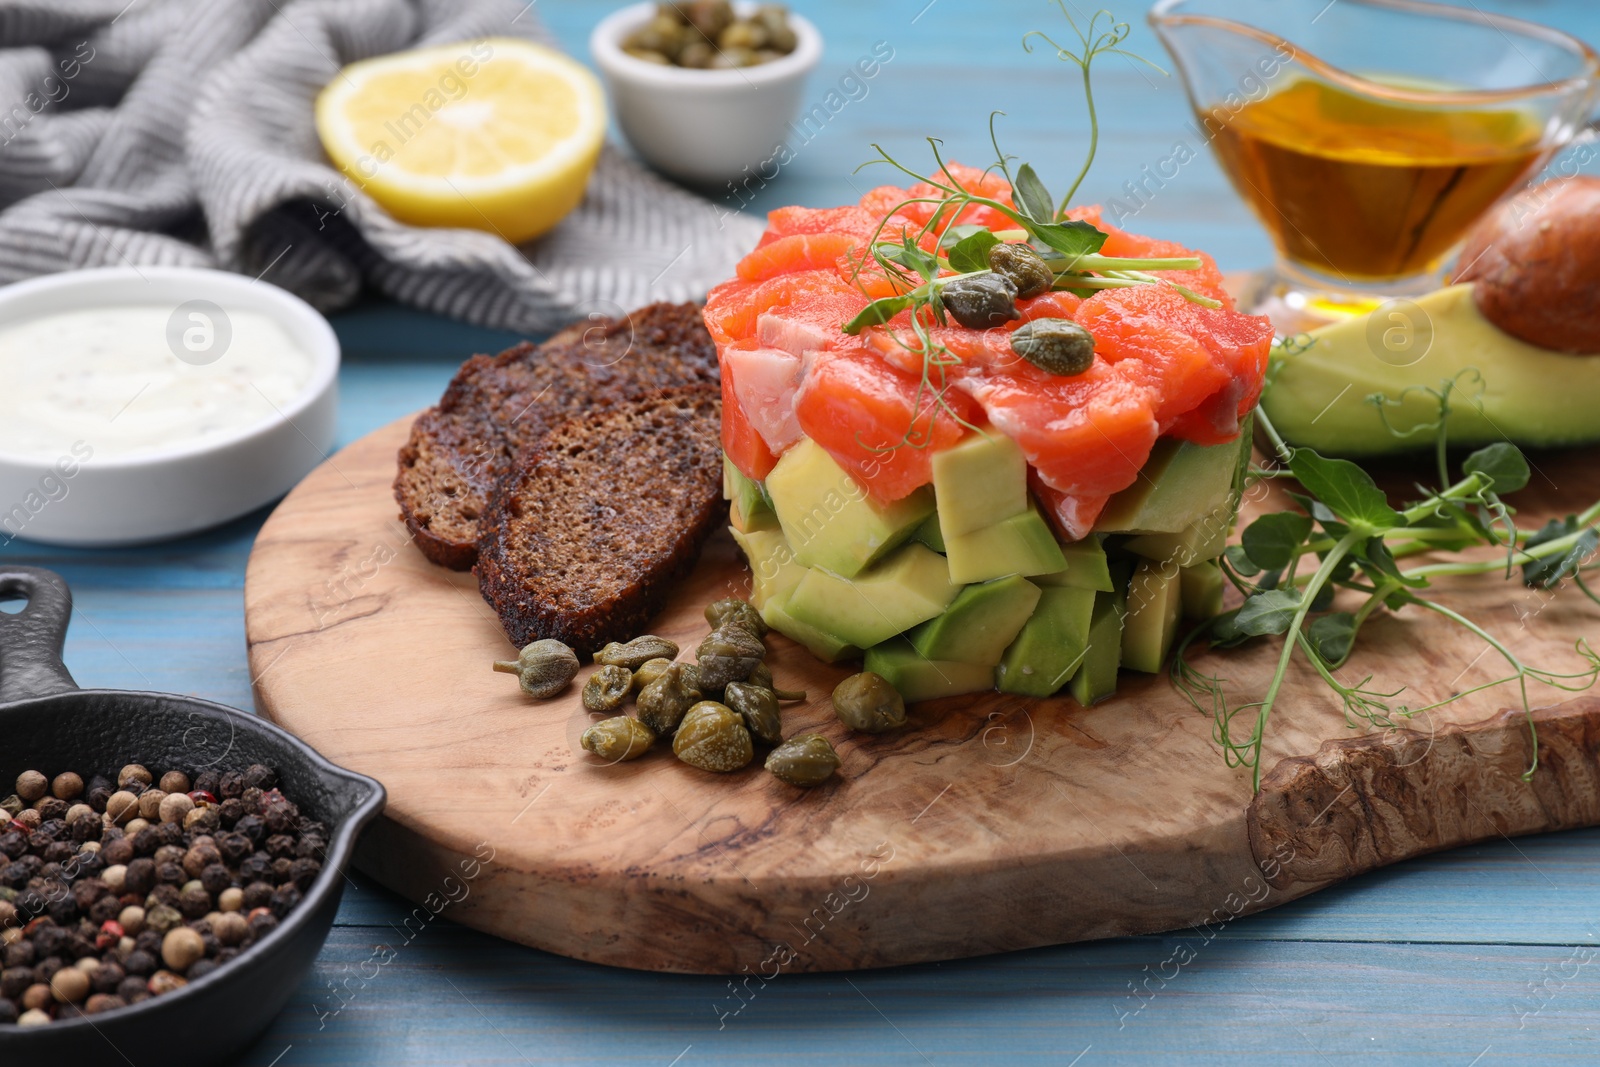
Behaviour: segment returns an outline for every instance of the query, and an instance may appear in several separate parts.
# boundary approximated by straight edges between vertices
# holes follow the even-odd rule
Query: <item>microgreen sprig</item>
[[[1529,464],[1517,447],[1502,441],[1472,452],[1462,464],[1460,478],[1448,481],[1446,424],[1458,379],[1427,391],[1438,405],[1438,419],[1391,433],[1408,437],[1426,427],[1435,433],[1441,485],[1405,508],[1396,510],[1369,475],[1356,464],[1285,444],[1262,410],[1254,415],[1284,467],[1251,470],[1256,477],[1288,475],[1307,491],[1291,495],[1302,509],[1265,514],[1254,520],[1219,560],[1225,577],[1245,598],[1241,606],[1209,619],[1179,643],[1170,668],[1174,685],[1214,720],[1214,736],[1230,766],[1250,767],[1255,788],[1260,786],[1263,737],[1297,650],[1341,701],[1348,723],[1388,728],[1486,689],[1515,683],[1527,720],[1533,754],[1525,778],[1538,767],[1538,738],[1532,716],[1529,681],[1567,691],[1587,690],[1600,680],[1600,656],[1582,639],[1574,645],[1582,667],[1566,673],[1528,664],[1479,623],[1425,595],[1436,579],[1501,573],[1507,577],[1520,565],[1524,584],[1549,590],[1570,578],[1588,593],[1580,574],[1600,545],[1600,503],[1535,530],[1519,528],[1504,497],[1528,484]],[[1436,614],[1479,638],[1508,665],[1509,673],[1426,705],[1412,706],[1398,701],[1405,689],[1374,690],[1371,675],[1352,685],[1338,679],[1365,624],[1380,611],[1399,611],[1408,606]],[[1260,700],[1231,705],[1222,677],[1203,672],[1191,661],[1191,650],[1202,644],[1227,649],[1264,636],[1283,638],[1272,678]],[[1398,560],[1415,554],[1457,552],[1475,545],[1504,549],[1504,559],[1458,559],[1402,568]],[[1355,610],[1339,610],[1335,602],[1341,590],[1361,594]],[[1380,396],[1369,398],[1382,411],[1392,402]],[[1301,563],[1314,557],[1319,563],[1309,574]]]

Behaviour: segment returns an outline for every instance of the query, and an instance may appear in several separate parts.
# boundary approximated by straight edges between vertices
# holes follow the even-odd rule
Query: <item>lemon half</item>
[[[598,81],[585,67],[556,51],[518,39],[490,38],[388,55],[351,64],[322,91],[316,103],[316,127],[327,154],[347,176],[399,220],[415,225],[482,229],[518,244],[548,231],[579,204],[602,145],[607,123],[604,94]]]

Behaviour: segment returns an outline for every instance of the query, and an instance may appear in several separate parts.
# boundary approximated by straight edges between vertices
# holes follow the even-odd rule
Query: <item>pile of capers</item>
[[[780,703],[806,700],[806,693],[779,689],[766,662],[766,624],[754,607],[743,599],[730,597],[707,606],[705,616],[713,631],[696,648],[695,663],[677,662],[678,644],[653,634],[608,644],[593,656],[597,667],[584,684],[580,699],[587,712],[608,716],[591,724],[580,737],[581,747],[611,764],[636,759],[652,749],[658,739],[671,737],[673,751],[681,761],[702,770],[727,774],[750,765],[757,745],[773,747],[763,764],[776,778],[796,786],[815,786],[829,779],[841,764],[829,740],[814,733],[783,740]],[[571,683],[578,670],[578,658],[570,647],[548,638],[526,646],[515,661],[496,661],[495,670],[518,675],[524,692],[539,698],[554,696]],[[634,701],[635,715],[626,714],[628,700]]]
[[[739,17],[728,0],[686,0],[680,3],[658,3],[655,17],[624,39],[623,48],[628,54],[650,63],[700,69],[729,69],[754,66],[781,58],[796,49],[797,37],[789,23],[787,6],[780,4],[762,4],[748,17]]]
[[[939,286],[940,299],[947,314],[963,327],[984,330],[1000,327],[1020,317],[1015,301],[1037,296],[1051,290],[1057,278],[1050,265],[1029,245],[1001,243],[992,247],[988,254],[989,272],[957,276]],[[1080,324],[1064,318],[1040,318],[1025,323],[1010,334],[1010,347],[1019,357],[1055,376],[1074,376],[1086,372],[1093,363],[1095,344],[1093,335]]]

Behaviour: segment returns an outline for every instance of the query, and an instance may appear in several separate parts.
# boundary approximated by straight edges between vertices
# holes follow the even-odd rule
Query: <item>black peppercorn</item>
[[[128,974],[134,976],[147,977],[157,969],[156,955],[142,947],[130,953],[124,962],[123,966]],[[160,939],[159,934],[156,939],[158,946]]]
[[[159,883],[180,885],[188,880],[187,876],[181,865],[175,862],[168,862],[157,865],[156,876]]]
[[[296,848],[297,855],[301,857],[320,859],[326,855],[327,845],[325,838],[314,835],[305,835],[300,838]]]
[[[281,886],[273,892],[271,906],[273,915],[280,919],[288,914],[302,900],[302,894],[296,886],[291,883]]]
[[[15,830],[0,834],[0,855],[14,860],[23,854],[27,847],[27,836]],[[0,816],[0,820],[4,820],[5,816]]]
[[[234,832],[244,835],[254,846],[259,844],[266,836],[266,825],[259,815],[247,813],[238,820],[234,827]]]
[[[131,840],[134,854],[142,857],[154,855],[163,844],[163,836],[159,829],[153,826],[144,828],[136,833]]]
[[[277,784],[277,773],[270,768],[260,764],[253,764],[246,769],[243,776],[246,787],[264,791],[275,788]]]
[[[100,852],[101,859],[108,865],[127,865],[135,858],[135,851],[133,843],[124,836],[108,842],[103,842]]]
[[[88,911],[89,919],[97,926],[109,921],[115,921],[123,908],[120,899],[114,895],[108,893],[95,902]]]
[[[210,894],[201,886],[192,886],[182,891],[179,902],[179,909],[185,918],[192,919],[198,919],[209,913],[213,908],[213,902]]]
[[[241,795],[246,786],[243,774],[232,771],[221,773],[216,794],[221,799],[237,798]]]
[[[185,837],[184,828],[176,823],[163,822],[153,828],[158,836],[160,844],[164,845],[179,846],[183,844]]]
[[[0,998],[0,1025],[8,1025],[13,1024],[17,1021],[19,1014],[17,1006],[9,999]]]
[[[156,869],[154,861],[147,857],[142,856],[127,863],[124,881],[124,888],[127,893],[143,896],[151,892],[156,883]]]
[[[223,801],[218,807],[218,814],[222,827],[231,829],[244,814],[246,810],[242,801],[238,798],[230,798]]]
[[[278,919],[271,911],[257,913],[249,919],[248,926],[250,937],[255,940],[259,940],[272,932],[278,924]]]
[[[192,982],[216,970],[220,964],[216,961],[209,959],[201,959],[190,966],[186,974],[187,979]]]
[[[260,908],[270,905],[273,889],[271,885],[263,881],[257,880],[245,886],[243,894],[243,908],[248,912]]]
[[[0,996],[12,999],[20,998],[29,986],[33,984],[33,971],[31,967],[20,967],[9,967],[0,972]]]
[[[33,969],[33,980],[35,984],[48,985],[55,974],[67,965],[66,961],[58,956],[50,956],[40,961]]]
[[[270,877],[274,884],[281,886],[290,880],[294,861],[285,856],[273,861]]]
[[[253,847],[248,837],[240,833],[235,832],[221,835],[216,839],[216,846],[225,864],[236,867],[253,851]]]
[[[160,948],[163,936],[161,932],[146,928],[135,939],[136,951],[142,951],[154,957],[159,956]]]
[[[147,978],[131,975],[120,982],[116,992],[118,996],[131,1003],[136,995],[142,994],[147,995]]]
[[[219,895],[233,884],[233,878],[226,866],[219,862],[209,865],[201,871],[200,880],[206,892],[214,896]]]
[[[288,834],[278,833],[268,838],[263,848],[274,859],[282,857],[292,857],[295,850],[295,839]]]
[[[121,984],[126,979],[126,973],[123,967],[114,961],[102,962],[100,967],[91,973],[91,985],[96,992],[112,994],[117,992]]]
[[[192,791],[203,792],[215,795],[219,789],[221,776],[217,771],[207,770],[200,773],[192,779]]]
[[[271,869],[272,860],[265,852],[257,852],[245,858],[239,865],[239,874],[241,881],[246,883],[263,880],[267,877]]]
[[[69,809],[70,805],[65,801],[52,796],[40,799],[35,805],[35,809],[39,812],[41,819],[46,821],[61,820]]]
[[[35,944],[32,940],[23,939],[5,947],[2,961],[4,968],[25,967],[31,967],[37,960]]]
[[[308,890],[321,870],[321,863],[315,859],[307,858],[300,858],[292,861],[290,872],[290,878],[293,882],[302,892]]]
[[[179,886],[171,883],[158,883],[148,897],[158,904],[176,908],[179,898],[180,892]]]

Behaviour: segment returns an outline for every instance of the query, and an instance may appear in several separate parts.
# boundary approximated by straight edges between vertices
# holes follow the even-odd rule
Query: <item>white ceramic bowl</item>
[[[156,541],[202,530],[240,516],[283,495],[325,458],[335,439],[339,343],[327,321],[304,301],[273,285],[223,271],[167,267],[116,267],[48,275],[0,288],[0,325],[79,309],[134,305],[174,309],[193,300],[210,301],[228,313],[251,311],[268,317],[312,357],[312,371],[300,394],[268,415],[215,435],[124,456],[91,456],[80,465],[65,457],[25,455],[7,450],[0,430],[0,546],[14,539],[75,546],[112,546]]]
[[[628,55],[621,47],[624,39],[654,16],[656,4],[640,3],[617,11],[597,24],[590,38],[591,53],[606,78],[618,124],[639,155],[665,173],[691,182],[718,183],[756,173],[765,164],[770,168],[778,144],[786,139],[786,126],[798,115],[808,74],[815,68],[822,55],[822,37],[813,24],[791,11],[788,19],[797,37],[797,47],[783,58],[755,66],[728,70],[687,69],[650,63]],[[735,7],[742,15],[753,9],[754,4],[740,4]]]

